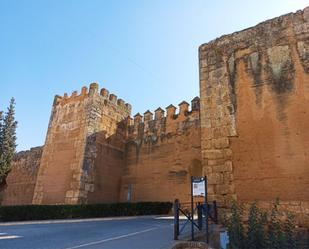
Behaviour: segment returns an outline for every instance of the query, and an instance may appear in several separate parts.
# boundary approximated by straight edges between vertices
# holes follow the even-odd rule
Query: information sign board
[[[206,184],[205,178],[201,177],[203,178],[197,178],[193,179],[192,183],[193,191],[193,196],[203,196],[204,198],[205,194],[205,182]]]

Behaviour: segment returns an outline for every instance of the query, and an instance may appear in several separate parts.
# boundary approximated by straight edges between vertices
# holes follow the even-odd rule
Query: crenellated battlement
[[[56,95],[55,94],[53,106],[61,105],[64,105],[68,103],[79,101],[83,100],[90,97],[98,97],[117,107],[119,107],[129,113],[131,113],[132,106],[128,103],[126,103],[123,99],[116,97],[118,96],[112,93],[110,94],[108,90],[104,88],[102,88],[99,92],[99,84],[97,83],[91,83],[88,91],[88,87],[84,86],[82,88],[80,94],[78,94],[78,91],[73,91],[71,95],[69,97],[68,93],[64,93],[64,96]]]
[[[136,122],[140,123],[143,122],[143,123],[157,120],[161,119],[166,118],[177,120],[180,117],[185,116],[183,117],[188,117],[195,114],[195,112],[199,111],[199,97],[195,97],[191,102],[191,110],[189,110],[190,105],[186,101],[182,101],[178,106],[179,106],[179,111],[180,112],[176,113],[177,108],[173,105],[172,104],[166,107],[166,111],[164,111],[161,107],[157,108],[154,112],[154,116],[153,113],[149,110],[147,110],[144,114],[144,116],[139,113],[135,114],[134,117],[134,123]]]
[[[141,138],[147,136],[154,135],[159,136],[163,134],[183,132],[185,129],[194,125],[199,125],[199,97],[195,97],[191,102],[191,109],[190,104],[183,100],[179,105],[179,111],[177,112],[177,108],[172,104],[166,107],[165,110],[160,107],[155,110],[154,113],[148,110],[142,116],[139,112],[132,118],[128,119],[127,123],[128,127],[128,134],[130,139]]]

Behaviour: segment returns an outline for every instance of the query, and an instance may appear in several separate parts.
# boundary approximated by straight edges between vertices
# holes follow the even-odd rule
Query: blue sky
[[[18,150],[24,150],[44,143],[53,98],[55,94],[69,93],[93,82],[98,82],[102,86],[133,105],[133,114],[139,112],[144,113],[148,108],[152,111],[160,106],[164,108],[170,104],[178,105],[182,100],[189,101],[199,94],[198,69],[198,48],[200,44],[207,42],[219,36],[249,27],[267,19],[303,8],[309,5],[309,0],[258,0],[254,1],[236,0],[188,0],[124,1],[84,0],[0,0],[0,110],[6,109],[11,97],[16,97],[16,117],[19,123],[17,131],[18,141]]]

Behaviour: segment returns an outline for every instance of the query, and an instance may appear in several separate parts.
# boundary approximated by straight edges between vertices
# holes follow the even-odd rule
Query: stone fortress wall
[[[46,140],[40,160],[32,166],[36,169],[37,178],[32,190],[33,198],[28,199],[28,204],[53,204],[68,203],[66,204],[130,201],[172,200],[176,197],[188,202],[190,193],[190,178],[192,174],[199,176],[202,172],[200,157],[199,98],[193,98],[190,111],[188,102],[183,101],[179,106],[180,113],[176,114],[176,108],[172,104],[166,108],[167,112],[166,117],[163,109],[159,108],[155,111],[155,118],[149,110],[144,115],[136,114],[134,119],[130,118],[131,106],[104,89],[99,92],[97,83],[92,83],[88,91],[87,87],[83,87],[80,95],[75,92],[69,97],[65,93],[63,97],[56,95],[52,109]],[[14,191],[15,196],[7,199],[13,199],[18,200],[23,193],[15,190],[15,181],[22,180],[13,164],[14,170],[8,179],[8,186],[7,193]],[[19,159],[15,162],[22,165],[25,160]],[[2,204],[13,204],[11,200],[7,200]],[[28,157],[28,153],[24,153],[20,157]]]
[[[126,201],[131,191],[131,199],[135,201],[149,201],[153,200],[170,201],[177,198],[183,201],[190,201],[190,179],[191,175],[200,176],[202,172],[200,157],[200,133],[199,110],[199,98],[197,97],[191,101],[191,108],[189,111],[189,104],[184,101],[179,104],[179,113],[176,114],[176,107],[170,104],[166,109],[166,117],[164,110],[160,108],[156,109],[155,116],[149,111],[145,112],[142,120],[141,114],[136,114],[128,127],[126,147],[125,166],[122,178],[121,192],[120,201]]]
[[[63,97],[56,96],[53,107],[39,171],[33,199],[33,203],[38,204],[67,203],[80,203],[87,202],[88,192],[94,192],[95,164],[97,161],[97,152],[102,148],[95,145],[103,140],[102,137],[110,137],[116,135],[118,121],[119,122],[130,116],[131,106],[113,94],[109,94],[107,90],[103,89],[98,93],[98,84],[92,83],[88,91],[84,86],[79,96],[75,91],[69,98],[66,93]],[[115,161],[120,161],[104,178],[113,177],[114,171],[119,172],[122,165],[121,160],[115,157]],[[117,186],[105,186],[112,190]],[[106,185],[105,178],[103,184]]]
[[[309,220],[309,108],[309,7],[304,10],[289,14],[261,23],[254,27],[221,37],[199,47],[200,73],[201,121],[201,139],[202,161],[204,172],[208,177],[210,185],[209,189],[212,193],[212,198],[218,200],[220,204],[228,205],[233,197],[246,203],[258,200],[267,206],[270,202],[279,197],[284,207],[300,215],[302,220]]]
[[[267,208],[278,196],[281,201],[281,207],[296,213],[299,223],[309,225],[309,130],[309,75],[309,7],[304,10],[289,14],[261,23],[254,27],[221,37],[199,47],[200,79],[200,100],[197,96],[191,102],[191,109],[187,102],[179,103],[179,113],[173,105],[168,106],[165,111],[159,107],[154,113],[147,111],[143,115],[137,114],[131,119],[131,106],[104,89],[99,92],[98,84],[92,83],[89,89],[83,88],[79,96],[76,91],[70,96],[56,96],[53,106],[45,144],[40,153],[26,152],[18,155],[8,178],[8,184],[3,204],[23,204],[88,203],[138,201],[173,201],[176,197],[183,201],[189,201],[190,191],[190,177],[196,175],[207,175],[209,184],[209,197],[218,201],[218,205],[228,207],[234,197],[245,204],[257,200]],[[19,187],[19,179],[23,183],[25,187]],[[32,174],[26,170],[30,166]]]
[[[34,192],[35,185],[36,183],[38,170],[40,165],[41,155],[42,155],[43,147],[36,147],[29,150],[16,153],[13,160],[12,169],[7,178],[8,186],[4,192],[3,196],[2,205],[14,205],[31,204]]]

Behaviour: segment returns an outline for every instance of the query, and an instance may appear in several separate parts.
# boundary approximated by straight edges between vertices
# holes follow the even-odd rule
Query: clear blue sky
[[[199,94],[198,69],[198,46],[219,36],[252,26],[264,20],[309,6],[309,0],[258,0],[254,1],[236,0],[155,0],[151,1],[57,0],[0,0],[0,109],[5,109],[11,97],[16,97],[16,117],[19,123],[17,131],[18,139],[18,150],[24,150],[44,143],[49,118],[54,95],[76,90],[80,91],[81,87],[92,82],[96,82],[133,105],[133,113],[144,112],[148,109],[153,110],[160,106],[164,108],[170,104],[178,105],[182,100],[189,101]]]

